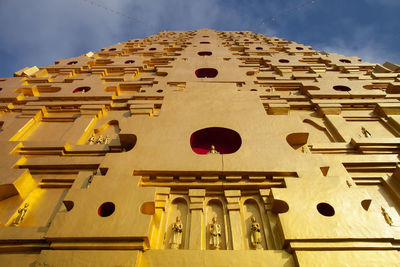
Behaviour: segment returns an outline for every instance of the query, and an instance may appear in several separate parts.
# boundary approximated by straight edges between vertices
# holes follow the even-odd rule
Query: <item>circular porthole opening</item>
[[[73,90],[73,93],[79,93],[77,92],[84,93],[88,92],[88,91],[92,88],[85,86],[87,87],[79,87]]]
[[[338,86],[333,86],[333,89],[337,91],[350,91],[351,89],[349,87],[340,85],[336,85]]]
[[[151,48],[148,50],[152,51],[156,50],[156,48]]]
[[[296,47],[296,50],[303,50],[303,48],[301,47]]]
[[[115,204],[111,202],[104,202],[98,209],[98,215],[102,217],[107,217],[113,214],[115,210]]]
[[[78,63],[78,61],[71,61],[66,64],[68,65],[73,65]]]
[[[240,135],[235,131],[227,128],[217,127],[210,127],[208,128],[200,129],[192,134],[190,138],[190,145],[193,151],[197,154],[206,154],[210,153],[213,145],[214,149],[220,154],[230,154],[235,152],[241,147],[242,141]]]
[[[159,93],[162,93],[163,91],[164,90],[160,89],[155,92]]]
[[[249,91],[257,91],[257,89],[252,89]]]
[[[334,208],[329,204],[327,203],[322,202],[317,205],[317,209],[318,211],[321,215],[329,217],[334,216],[335,212]]]
[[[208,51],[202,51],[198,52],[198,55],[201,56],[211,56],[212,54],[212,52]]]
[[[123,63],[127,64],[131,64],[135,63],[135,60],[128,60]]]
[[[263,50],[263,48],[261,47],[256,47],[256,50]]]
[[[279,62],[282,63],[289,63],[289,60],[285,59],[279,59]]]
[[[347,59],[340,59],[339,61],[343,63],[351,63],[351,61]]]
[[[110,48],[109,51],[116,51],[116,48]]]

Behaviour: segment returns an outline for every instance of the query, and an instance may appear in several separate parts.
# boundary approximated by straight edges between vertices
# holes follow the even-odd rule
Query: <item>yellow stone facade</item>
[[[0,179],[0,266],[344,266],[400,266],[400,230],[400,66],[389,62],[382,65],[361,62],[359,58],[321,52],[301,44],[250,32],[203,30],[165,32],[142,39],[134,39],[74,58],[59,60],[47,67],[27,67],[15,73],[13,78],[0,78],[0,148],[1,152]]]

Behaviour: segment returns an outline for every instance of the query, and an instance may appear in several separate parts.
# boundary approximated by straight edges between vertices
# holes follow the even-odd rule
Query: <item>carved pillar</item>
[[[269,189],[261,189],[259,190],[262,201],[264,205],[265,212],[267,216],[265,225],[264,230],[266,237],[267,245],[268,249],[281,249],[283,245],[283,238],[281,238],[279,234],[280,230],[278,226],[278,216],[271,211],[272,209],[272,197],[271,190]]]
[[[233,250],[240,250],[244,249],[243,233],[242,229],[240,209],[240,199],[241,195],[240,190],[225,190],[224,192],[226,199],[227,203],[227,207],[229,214],[230,223],[232,236],[232,242]]]
[[[170,187],[157,187],[156,189],[155,206],[154,223],[155,227],[154,226],[154,231],[151,238],[150,245],[151,248],[160,248],[162,247],[165,230],[165,222],[167,217],[165,216],[165,212],[166,204],[169,198],[170,191]]]
[[[205,189],[189,189],[189,195],[190,203],[189,208],[191,216],[189,243],[189,249],[205,249],[204,240],[204,228],[203,215],[204,207],[205,193],[206,193]]]

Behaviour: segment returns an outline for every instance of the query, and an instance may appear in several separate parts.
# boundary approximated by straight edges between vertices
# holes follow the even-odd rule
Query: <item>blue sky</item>
[[[318,0],[294,12],[273,20],[278,15],[310,1],[306,0],[145,0],[92,0],[97,3],[145,22],[146,25],[90,4],[90,0],[0,0],[0,77],[10,77],[16,71],[27,66],[46,66],[61,58],[68,58],[80,55],[90,51],[96,51],[113,44],[158,33],[163,30],[189,30],[205,28],[220,30],[247,30],[283,38],[312,46],[314,49],[334,52],[348,56],[359,56],[365,61],[383,64],[386,60],[400,65],[400,0]]]

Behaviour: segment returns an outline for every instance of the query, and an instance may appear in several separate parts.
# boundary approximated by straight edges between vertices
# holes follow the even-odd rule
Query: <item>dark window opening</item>
[[[214,146],[216,151],[222,154],[230,154],[235,152],[241,147],[242,141],[240,135],[235,131],[230,129],[219,127],[212,127],[199,130],[193,133],[190,138],[190,144],[193,151],[198,154],[206,154],[210,152],[212,146]]]
[[[317,204],[317,209],[319,213],[325,216],[332,217],[330,216],[334,216],[335,212],[334,208],[329,204],[327,203],[322,203],[324,202]]]
[[[113,214],[115,210],[115,204],[111,202],[104,202],[98,209],[98,215],[102,217],[107,217]]]
[[[212,68],[201,68],[196,70],[195,73],[198,78],[213,78],[217,76],[218,72],[216,69]]]
[[[208,51],[202,51],[197,53],[199,54],[197,55],[202,56],[211,56],[212,54],[212,52]]]
[[[338,86],[333,86],[333,89],[337,91],[350,91],[351,89],[349,87],[340,85],[336,85]]]
[[[84,93],[88,92],[91,88],[89,87],[79,87],[75,89],[74,88],[73,93],[77,93],[79,92]]]

